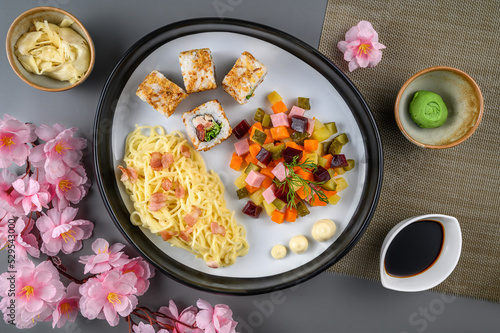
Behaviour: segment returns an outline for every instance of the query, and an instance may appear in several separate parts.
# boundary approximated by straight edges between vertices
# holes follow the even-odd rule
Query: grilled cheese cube
[[[254,92],[257,87],[263,80],[267,72],[267,67],[262,63],[253,57],[250,53],[245,51],[222,81],[222,88],[240,104],[245,104],[254,94]]]
[[[181,52],[179,55],[179,59],[185,87],[188,94],[207,90],[216,89],[217,87],[215,80],[215,68],[210,49],[206,48],[201,49],[197,49]]]
[[[180,102],[188,96],[183,89],[168,79],[157,70],[153,70],[150,74],[148,74],[144,80],[139,86],[135,94],[144,101],[151,105],[155,109],[167,117],[171,116]]]

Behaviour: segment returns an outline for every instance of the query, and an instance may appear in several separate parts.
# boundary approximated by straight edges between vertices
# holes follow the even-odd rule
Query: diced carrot
[[[314,175],[310,172],[304,170],[300,168],[301,169],[296,172],[295,173],[303,179],[305,180],[314,181]]]
[[[266,168],[262,168],[260,171],[260,173],[270,178],[270,179],[274,179],[275,175],[272,172],[272,171],[274,168],[273,166],[269,166],[269,164]]]
[[[245,184],[245,186],[249,193],[252,193],[258,190],[260,188],[258,187],[254,187],[247,184]]]
[[[274,140],[271,133],[270,129],[264,129],[264,131],[267,136],[265,141],[264,144],[273,143],[274,141]]]
[[[230,167],[235,170],[238,171],[240,170],[243,160],[243,158],[239,156],[235,153],[233,153],[232,156],[230,163]]]
[[[251,144],[249,148],[250,154],[254,157],[256,157],[259,152],[260,151],[262,147],[259,144],[255,143],[253,144]]]
[[[271,106],[272,109],[275,114],[280,113],[287,112],[288,110],[284,102],[282,101],[280,101]]]
[[[303,186],[301,187],[294,192],[302,199],[305,199],[311,192],[311,190],[309,189],[306,191]]]
[[[253,137],[253,136],[255,129],[259,129],[259,130],[263,131],[263,128],[261,123],[259,122],[254,123],[252,126],[251,126],[249,130],[250,138]]]
[[[271,178],[267,177],[262,181],[262,182],[260,187],[263,188],[267,189],[267,188],[273,184],[273,180]]]
[[[307,151],[314,151],[318,149],[318,146],[319,144],[317,140],[306,140],[308,139],[304,140],[304,149]]]
[[[304,149],[305,148],[292,141],[289,142],[286,142],[285,145],[287,147],[289,147],[297,149],[303,151]]]
[[[326,154],[328,155],[324,155],[323,158],[326,159],[326,165],[327,167],[325,168],[329,168],[331,164],[331,162],[333,158],[334,157],[330,154]]]
[[[317,194],[313,194],[313,195],[309,203],[310,203],[311,206],[326,206],[327,204],[327,202],[324,202],[320,200]]]
[[[245,157],[245,161],[248,163],[252,163],[256,165],[257,165],[259,161],[253,156],[251,154],[247,154]]]
[[[283,162],[285,161],[283,157],[281,158],[280,158],[276,160],[274,160],[275,164],[276,165],[280,163],[281,162],[285,163]]]
[[[327,198],[329,198],[337,193],[337,191],[335,191],[323,190],[323,191]]]
[[[285,126],[280,126],[276,127],[270,128],[271,134],[274,140],[279,140],[290,137],[287,129]]]
[[[291,207],[287,207],[285,211],[285,214],[284,219],[289,222],[295,222],[295,221],[297,217],[297,211],[295,208]]]
[[[274,210],[271,217],[271,220],[279,224],[283,223],[284,219],[285,219],[285,213],[283,213],[277,210]]]

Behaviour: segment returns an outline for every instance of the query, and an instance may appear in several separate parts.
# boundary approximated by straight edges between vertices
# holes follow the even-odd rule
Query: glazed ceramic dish
[[[384,241],[381,249],[380,260],[380,272],[382,285],[386,288],[399,291],[412,292],[423,291],[434,287],[441,283],[452,273],[458,262],[461,253],[462,241],[462,236],[460,226],[457,219],[451,216],[436,214],[428,214],[405,219],[399,223],[389,232]],[[384,264],[387,251],[393,240],[404,228],[413,223],[426,220],[435,221],[440,223],[444,231],[442,248],[440,253],[434,264],[421,273],[410,277],[398,277],[392,276],[387,272]]]
[[[291,36],[271,28],[235,20],[204,19],[179,22],[162,28],[142,38],[122,58],[108,79],[102,93],[95,118],[94,139],[95,164],[98,186],[112,219],[128,240],[147,259],[161,271],[175,279],[200,289],[235,294],[252,294],[272,291],[297,284],[321,272],[342,258],[360,238],[369,223],[377,203],[382,179],[382,152],[379,134],[369,109],[357,90],[335,66],[315,50]],[[173,247],[158,236],[132,225],[129,219],[133,207],[120,181],[117,165],[122,164],[126,135],[138,125],[162,125],[168,132],[179,130],[185,133],[181,114],[209,100],[219,99],[232,127],[244,119],[250,120],[258,107],[270,109],[266,96],[273,90],[278,90],[289,106],[296,102],[298,96],[310,98],[312,107],[307,115],[325,122],[335,121],[340,132],[347,132],[350,140],[343,151],[357,163],[355,168],[344,175],[349,184],[348,188],[339,193],[342,198],[338,204],[311,209],[311,214],[293,223],[276,224],[263,212],[258,220],[250,218],[241,212],[246,200],[237,200],[234,182],[239,173],[229,168],[229,162],[236,140],[233,136],[209,151],[201,153],[208,168],[217,172],[225,186],[227,207],[236,212],[235,219],[246,228],[250,251],[246,256],[238,258],[234,265],[214,270],[187,251]],[[155,68],[182,87],[182,78],[178,58],[179,52],[202,47],[211,48],[216,69],[216,77],[218,85],[243,51],[249,51],[267,66],[269,71],[264,81],[246,105],[240,105],[220,88],[193,94],[180,104],[173,115],[167,119],[135,95],[138,86],[149,72]],[[270,252],[273,245],[286,244],[294,235],[303,234],[310,239],[308,251],[300,255],[289,254],[282,260],[272,259]],[[311,236],[311,228],[315,221],[322,218],[331,218],[337,223],[338,231],[328,242],[315,242]]]
[[[46,91],[64,91],[75,87],[81,84],[91,73],[95,60],[95,51],[92,39],[82,23],[73,15],[61,9],[52,7],[35,7],[23,13],[12,23],[7,35],[6,44],[7,57],[11,66],[17,75],[25,82],[34,88]],[[70,19],[73,23],[70,27],[83,37],[86,41],[89,47],[90,55],[90,64],[87,71],[83,77],[75,83],[71,83],[67,81],[59,81],[43,75],[38,75],[27,71],[18,60],[14,53],[16,43],[21,36],[29,30],[34,21],[42,21],[46,20],[50,23],[58,25],[65,19]]]
[[[415,74],[403,85],[398,94],[395,106],[395,118],[400,129],[407,139],[420,147],[437,149],[454,147],[469,138],[479,125],[483,111],[483,98],[477,83],[468,75],[459,69],[443,66],[429,68]],[[415,93],[420,90],[424,90],[436,93],[442,97],[448,109],[448,118],[443,126],[435,128],[421,128],[410,118],[409,105]]]

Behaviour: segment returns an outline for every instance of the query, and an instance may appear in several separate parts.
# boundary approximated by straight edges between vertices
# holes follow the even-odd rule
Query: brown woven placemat
[[[375,118],[381,134],[384,151],[384,176],[380,200],[372,221],[363,237],[346,257],[329,269],[329,271],[371,279],[379,280],[379,253],[384,238],[391,228],[404,218],[427,213],[440,213],[454,216],[460,221],[463,237],[462,255],[454,273],[432,290],[468,297],[500,302],[500,75],[499,26],[500,2],[495,0],[462,1],[448,0],[407,1],[403,0],[371,0],[367,1],[329,0],[326,13],[319,49],[345,72],[364,96]],[[438,150],[420,148],[412,144],[400,133],[394,118],[394,103],[399,89],[408,78],[420,70],[437,65],[456,67],[471,75],[480,87],[484,98],[484,115],[479,128],[467,141],[453,148]],[[362,20],[370,21],[379,35],[379,41],[387,47],[383,52],[382,60],[376,68],[357,69],[350,74],[337,45],[349,28]]]

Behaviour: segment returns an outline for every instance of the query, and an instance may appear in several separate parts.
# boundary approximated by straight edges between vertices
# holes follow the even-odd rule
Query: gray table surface
[[[264,24],[280,29],[295,36],[317,49],[326,7],[326,0],[301,1],[231,0],[140,1],[122,0],[26,0],[22,1],[0,0],[0,37],[5,38],[11,22],[20,14],[29,8],[46,5],[59,7],[72,13],[82,21],[93,38],[97,53],[96,63],[91,77],[76,89],[60,93],[49,93],[36,90],[22,82],[11,69],[3,51],[0,60],[0,96],[2,113],[8,113],[23,121],[50,124],[58,122],[68,127],[77,126],[80,134],[91,143],[93,120],[100,92],[107,77],[118,60],[133,43],[146,34],[166,24],[185,19],[204,17],[239,18]],[[219,295],[194,290],[159,274],[153,278],[149,292],[140,298],[140,304],[155,309],[173,299],[181,306],[193,305],[198,298],[204,298],[213,304],[222,303],[230,305],[239,324],[238,329],[241,333],[258,332],[469,332],[500,332],[500,304],[447,296],[430,292],[404,293],[385,290],[379,282],[324,273],[309,281],[274,295],[270,294],[242,297]],[[110,243],[125,241],[108,216],[95,184],[80,206],[81,216],[95,222],[94,238],[104,235]],[[110,328],[106,322],[99,320],[89,321],[80,316],[75,323],[54,331],[74,333],[91,331],[124,332],[128,329],[123,319],[117,327]],[[40,323],[31,331],[42,332],[50,331],[49,323]],[[16,328],[1,321],[0,332],[14,332]],[[85,160],[87,171],[91,174],[92,157],[87,153]],[[6,267],[6,255],[0,255],[0,267]],[[127,252],[134,256],[134,251],[129,245]]]

